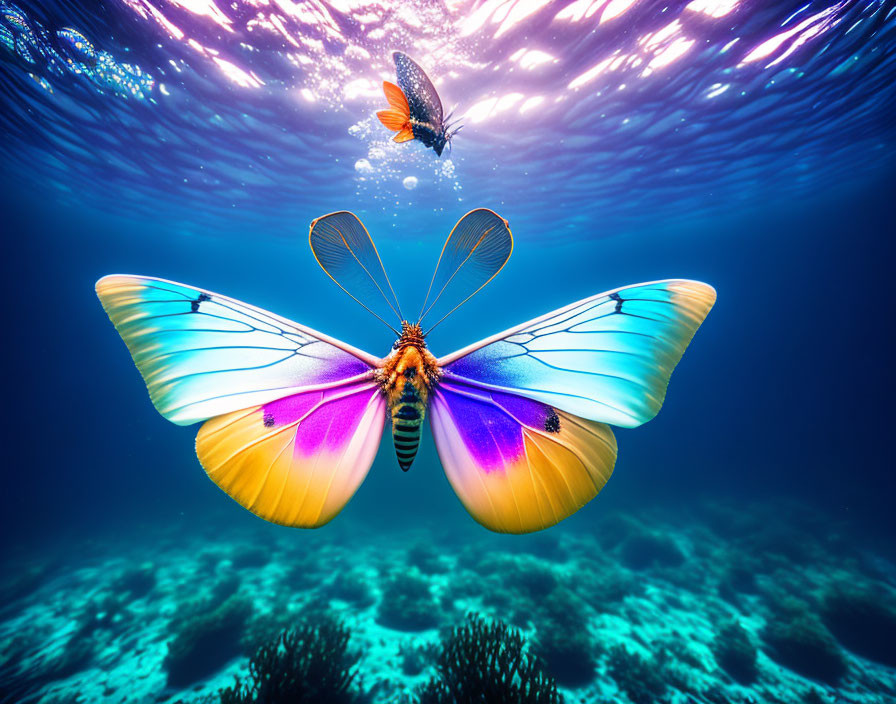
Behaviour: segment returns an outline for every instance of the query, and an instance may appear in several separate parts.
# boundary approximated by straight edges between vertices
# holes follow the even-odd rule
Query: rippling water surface
[[[460,210],[482,204],[525,204],[521,215],[560,228],[598,222],[593,234],[631,222],[646,210],[667,219],[725,211],[737,206],[805,196],[892,164],[896,100],[896,1],[696,0],[675,3],[644,0],[456,0],[451,2],[239,0],[107,0],[91,8],[65,0],[16,4],[1,0],[0,10],[0,77],[4,160],[24,179],[55,182],[73,201],[125,212],[153,213],[163,202],[183,229],[224,230],[254,222],[289,223],[347,205],[390,213],[405,207]],[[380,82],[393,76],[391,51],[407,50],[430,72],[444,100],[466,126],[442,160],[418,145],[394,145],[372,112],[384,106]]]

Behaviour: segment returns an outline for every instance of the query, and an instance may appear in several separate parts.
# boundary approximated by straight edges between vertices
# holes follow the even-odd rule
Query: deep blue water
[[[309,221],[335,209],[353,210],[371,231],[401,302],[418,306],[448,230],[471,207],[491,207],[510,222],[516,250],[498,277],[433,333],[428,345],[438,356],[598,291],[674,276],[709,282],[719,291],[717,303],[675,370],[661,414],[642,428],[617,431],[619,456],[614,475],[598,498],[546,534],[563,556],[549,568],[581,589],[587,569],[574,560],[617,555],[600,528],[619,517],[698,546],[701,529],[716,536],[713,549],[694,547],[687,565],[656,577],[666,594],[625,614],[668,608],[675,593],[694,611],[715,609],[696,586],[718,567],[743,560],[760,575],[760,594],[794,589],[809,603],[831,585],[822,580],[796,586],[779,561],[798,543],[810,551],[792,569],[874,586],[881,607],[894,609],[893,425],[893,304],[896,5],[890,2],[730,3],[619,3],[534,3],[425,3],[415,11],[373,5],[123,2],[4,5],[0,71],[3,141],[2,198],[6,329],[3,552],[12,572],[47,563],[46,577],[17,591],[2,616],[10,622],[40,602],[77,617],[81,588],[110,589],[109,575],[146,561],[175,570],[159,602],[186,602],[198,592],[176,569],[203,548],[224,556],[245,543],[275,545],[272,571],[323,544],[339,558],[314,568],[323,582],[352,567],[388,573],[370,554],[382,548],[398,571],[406,548],[425,543],[452,565],[476,546],[484,557],[542,551],[545,535],[493,537],[469,518],[444,477],[428,430],[412,471],[401,473],[386,435],[368,479],[335,522],[314,533],[271,526],[250,515],[208,481],[194,456],[194,430],[170,425],[153,410],[139,375],[93,293],[95,279],[112,272],[157,276],[220,292],[306,324],[379,356],[387,354],[393,336],[325,277],[307,247]],[[392,145],[370,114],[383,103],[376,83],[389,75],[393,47],[420,56],[467,125],[441,161],[418,144]],[[762,658],[760,684],[725,691],[731,702],[754,696],[793,701],[815,682],[828,701],[883,701],[894,694],[892,664],[857,675],[865,657],[825,620],[852,658],[848,677],[785,680]],[[27,647],[3,631],[2,694],[64,697],[63,683],[92,681],[88,669],[16,685],[16,663]],[[510,606],[486,599],[502,567],[485,568],[482,595],[462,576],[476,609],[522,626]],[[616,700],[611,666],[601,659],[593,680],[566,690],[589,701]],[[78,64],[56,30],[75,28],[108,58]],[[274,600],[248,568],[240,592],[264,604]],[[779,520],[773,546],[751,547],[750,536]],[[209,693],[213,677],[245,666],[229,662],[195,680]],[[333,608],[364,632],[365,617],[339,601]],[[439,628],[457,624],[464,615],[444,606]],[[368,650],[405,642],[400,627]],[[147,606],[126,616],[147,624],[159,615]],[[750,622],[761,649],[771,640],[761,623]],[[741,619],[776,609],[739,604]],[[115,695],[87,695],[85,701],[142,701]],[[397,689],[382,688],[377,701],[397,701]],[[433,577],[432,590],[449,589],[451,577]],[[671,45],[673,50],[645,76],[644,68]],[[626,563],[647,584],[657,576]],[[732,523],[723,529],[709,517],[721,513]],[[652,635],[634,638],[650,652]],[[295,590],[313,595],[318,582]],[[544,100],[519,112],[532,96]]]
[[[527,241],[526,229],[516,229],[517,245],[511,261],[494,282],[435,331],[429,347],[441,355],[571,301],[625,283],[679,275],[713,283],[720,298],[673,375],[665,407],[654,421],[638,429],[620,431],[619,466],[606,493],[570,521],[585,521],[616,493],[630,501],[687,502],[707,494],[791,497],[820,505],[838,517],[873,526],[881,539],[891,536],[889,436],[893,374],[888,345],[891,336],[888,261],[896,218],[890,208],[888,182],[871,182],[844,187],[787,208],[755,209],[687,227],[650,227],[589,240]],[[158,275],[224,292],[330,333],[374,354],[386,354],[393,335],[325,278],[307,248],[306,223],[297,223],[291,235],[275,238],[253,231],[240,238],[194,237],[167,230],[162,222],[142,222],[52,206],[52,191],[23,193],[10,184],[8,257],[13,342],[7,346],[12,372],[6,382],[15,410],[9,418],[29,469],[13,473],[12,512],[4,515],[13,533],[54,532],[58,524],[128,520],[133,511],[172,516],[228,502],[209,484],[192,457],[193,432],[167,425],[149,404],[141,380],[93,294],[93,281],[104,273],[121,271]],[[401,474],[386,443],[366,483],[345,511],[385,525],[412,525],[422,516],[465,522],[467,518],[441,474],[427,433],[422,456],[411,473]],[[398,222],[398,227],[434,234],[378,241],[401,301],[419,302],[448,225],[444,217],[430,214]],[[362,215],[374,235],[388,230],[389,220]],[[512,226],[516,213],[503,209]]]

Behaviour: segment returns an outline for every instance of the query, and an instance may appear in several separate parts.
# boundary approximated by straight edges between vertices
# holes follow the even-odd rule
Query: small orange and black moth
[[[441,157],[444,148],[461,128],[461,125],[453,129],[449,121],[451,116],[444,117],[441,101],[435,87],[421,67],[406,54],[397,51],[392,54],[395,63],[398,86],[385,80],[383,84],[384,93],[390,108],[377,112],[377,116],[384,126],[397,133],[392,140],[399,143],[416,139],[425,146],[431,148]]]

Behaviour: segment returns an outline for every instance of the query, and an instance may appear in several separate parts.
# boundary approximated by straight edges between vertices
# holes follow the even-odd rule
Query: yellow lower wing
[[[528,533],[549,527],[569,516],[597,495],[612,474],[617,452],[615,437],[608,425],[585,420],[523,397],[442,383],[434,394],[431,406],[431,424],[439,455],[450,483],[467,509],[478,522],[494,531],[508,533]]]
[[[202,426],[197,436],[196,451],[203,468],[215,483],[245,508],[268,521],[287,526],[314,528],[325,524],[338,514],[363,481],[375,457],[385,421],[385,402],[378,388],[372,383],[355,383],[325,390],[300,393],[271,403],[213,418]]]

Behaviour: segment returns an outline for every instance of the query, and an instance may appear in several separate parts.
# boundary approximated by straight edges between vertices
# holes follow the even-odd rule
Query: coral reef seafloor
[[[705,502],[683,513],[600,514],[584,531],[559,529],[523,538],[421,528],[412,535],[360,534],[348,521],[314,533],[274,529],[249,520],[226,530],[191,531],[142,526],[139,540],[119,536],[71,543],[55,550],[20,549],[4,558],[0,580],[0,702],[217,703],[271,702],[444,703],[486,702],[555,703],[880,703],[896,699],[896,567],[885,547],[876,549],[804,507],[761,505],[747,507]]]

